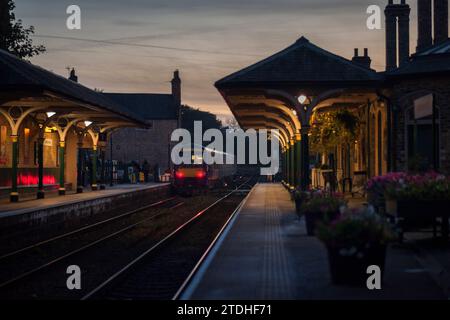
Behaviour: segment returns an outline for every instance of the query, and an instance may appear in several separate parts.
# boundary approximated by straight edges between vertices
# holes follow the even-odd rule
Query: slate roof
[[[137,114],[142,118],[146,120],[168,120],[177,119],[177,106],[172,94],[157,94],[135,93],[104,93],[108,98],[115,101],[129,110]]]
[[[399,76],[421,75],[425,74],[450,73],[450,38],[448,40],[442,43],[421,51],[413,55],[408,63],[399,68],[387,73],[387,75],[392,77]]]
[[[15,89],[20,90],[28,89],[33,90],[47,90],[84,103],[98,107],[122,116],[144,125],[143,119],[139,115],[128,109],[118,104],[102,94],[75,82],[23,60],[3,50],[0,50],[0,89],[11,90]]]
[[[344,58],[327,51],[313,44],[306,38],[302,37],[292,45],[285,49],[259,62],[230,75],[216,82],[216,87],[223,88],[229,86],[266,84],[271,83],[286,84],[290,83],[295,84],[324,84],[348,82],[358,84],[365,82],[371,82],[382,80],[382,75],[376,73],[374,70],[366,68]]]

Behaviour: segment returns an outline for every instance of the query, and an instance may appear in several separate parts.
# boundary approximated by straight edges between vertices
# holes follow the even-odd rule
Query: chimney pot
[[[353,58],[352,57],[352,62],[366,68],[370,69],[371,63],[371,59],[368,55],[368,50],[366,47],[364,50],[364,56],[359,56],[359,51],[356,47],[355,50],[355,54]]]
[[[68,79],[75,82],[78,82],[78,75],[77,77],[76,72],[74,68],[73,67],[70,71],[70,74]]]

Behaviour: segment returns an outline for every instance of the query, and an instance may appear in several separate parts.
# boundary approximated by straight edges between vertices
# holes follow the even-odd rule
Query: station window
[[[427,109],[422,107],[413,106],[406,110],[406,134],[407,144],[408,166],[410,170],[418,171],[435,170],[439,169],[439,156],[440,134],[440,119],[439,108],[431,105]]]

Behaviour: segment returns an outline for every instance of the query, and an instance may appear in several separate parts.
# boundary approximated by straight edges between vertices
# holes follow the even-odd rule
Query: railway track
[[[200,263],[211,246],[215,241],[241,205],[242,199],[237,204],[231,202],[227,205],[226,201],[237,191],[243,187],[250,187],[250,179],[234,190],[199,212],[189,220],[182,224],[171,233],[151,247],[84,296],[81,300],[94,299],[161,299],[165,300],[174,298],[187,280]]]
[[[160,236],[159,242],[154,240],[150,250],[139,250],[145,253],[140,255],[136,259],[136,253],[125,254],[127,250],[126,244],[130,242],[131,234],[147,228],[150,221],[158,226],[158,221],[171,215],[175,216],[179,215],[186,203],[177,198],[169,198],[139,209],[128,212],[28,246],[0,256],[0,268],[2,280],[0,286],[0,296],[7,298],[60,298],[77,299],[81,297],[89,298],[95,295],[106,286],[103,281],[99,284],[98,278],[105,275],[99,275],[91,270],[102,268],[103,260],[95,264],[96,259],[101,260],[102,253],[113,250],[120,253],[114,261],[133,261],[120,269],[120,276],[149,254],[157,251],[164,245],[170,241],[184,229],[220,203],[229,198],[236,191],[233,191],[193,215],[185,215],[191,217],[172,232],[163,236],[163,232],[157,228],[151,232],[144,232],[140,240],[132,239],[137,248],[149,247],[146,238],[151,234],[156,234]],[[159,209],[149,215],[145,216],[94,239],[87,241],[82,245],[50,259],[46,259],[48,246],[63,241],[69,243],[78,239],[87,232],[98,234],[97,230],[110,224],[122,221],[127,218],[152,209]],[[65,268],[68,264],[77,263],[82,265],[91,260],[86,277],[91,279],[86,289],[78,293],[74,291],[67,295],[67,288],[62,288],[65,283]],[[5,261],[24,258],[30,261],[40,261],[31,268],[8,277],[4,278]],[[113,266],[106,266],[104,274],[114,274],[109,279],[108,285],[119,276],[117,271],[113,273]],[[61,275],[61,280],[55,281],[45,276],[55,274]],[[48,288],[53,286],[60,294],[50,292]],[[191,199],[194,204],[200,205],[198,199]],[[33,255],[44,255],[39,259],[33,258]]]
[[[70,231],[13,251],[0,256],[0,268],[1,274],[0,279],[0,290],[37,273],[53,265],[103,242],[129,230],[141,224],[159,217],[162,213],[158,211],[154,212],[149,216],[138,218],[130,224],[128,224],[123,228],[120,222],[126,219],[142,213],[147,213],[152,209],[160,209],[166,207],[170,209],[185,203],[175,197],[171,197],[156,202],[138,209],[129,211],[125,213]],[[77,240],[82,236],[90,232],[94,232],[98,229],[114,223],[118,225],[111,227],[115,230],[109,233],[103,234],[102,233],[94,235],[94,239],[89,238],[86,244],[77,247],[71,250],[65,250],[64,254],[53,253],[54,259],[48,259],[46,255],[52,255],[50,246],[57,242],[65,241],[67,244],[58,243],[58,247],[62,247],[65,249],[66,245],[70,248],[70,242]],[[16,261],[21,259],[21,264],[26,265],[35,266],[18,273]],[[8,260],[12,261],[10,269],[14,270],[8,270]],[[13,276],[7,276],[12,272],[17,274]],[[38,263],[42,260],[47,260],[43,263]],[[41,257],[43,252],[45,252],[44,257]],[[9,278],[6,281],[5,276]]]

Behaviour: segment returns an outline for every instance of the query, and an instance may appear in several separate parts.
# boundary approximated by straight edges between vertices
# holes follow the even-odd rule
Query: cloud
[[[365,28],[366,9],[370,4],[386,5],[386,0],[163,0],[76,0],[82,11],[82,31],[70,31],[65,29],[65,8],[74,1],[64,0],[22,0],[17,2],[17,17],[36,27],[37,34],[90,39],[134,44],[196,49],[200,52],[192,52],[133,46],[59,39],[36,38],[36,42],[44,42],[49,52],[32,60],[33,62],[62,74],[66,73],[65,67],[69,65],[77,67],[82,83],[108,91],[135,92],[168,92],[172,70],[180,68],[183,82],[183,99],[190,104],[224,115],[229,112],[225,103],[213,86],[214,81],[285,48],[302,35],[306,35],[314,43],[348,58],[352,55],[354,47],[368,47],[376,68],[382,69],[384,62],[384,31],[370,31]],[[415,37],[415,20],[413,15],[411,29],[412,48]],[[235,53],[219,55],[210,52]]]

